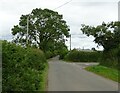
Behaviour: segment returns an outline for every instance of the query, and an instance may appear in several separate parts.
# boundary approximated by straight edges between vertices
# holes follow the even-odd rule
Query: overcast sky
[[[98,45],[93,42],[94,38],[92,37],[87,37],[85,34],[84,36],[80,30],[81,26],[81,24],[85,24],[95,26],[100,24],[104,21],[105,22],[117,21],[118,19],[118,1],[120,0],[70,0],[72,1],[68,0],[0,0],[0,23],[1,21],[0,28],[0,39],[5,39],[10,40],[12,39],[11,32],[11,28],[19,23],[19,19],[22,14],[26,15],[32,11],[32,9],[39,8],[43,8],[41,9],[47,8],[56,11],[60,14],[62,14],[64,19],[70,27],[70,32],[72,35],[72,49],[75,48],[79,48],[90,49],[93,47],[97,48],[98,50],[97,46]],[[66,43],[69,49],[69,38],[68,40]],[[99,47],[100,50],[102,47]],[[68,2],[70,3],[67,3]],[[61,6],[62,5],[64,6]],[[59,7],[60,6],[62,7]]]

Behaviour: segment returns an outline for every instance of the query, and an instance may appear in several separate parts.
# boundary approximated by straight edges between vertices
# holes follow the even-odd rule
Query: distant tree
[[[67,25],[65,20],[63,20],[63,16],[54,11],[47,9],[43,9],[43,10],[39,8],[39,9],[37,8],[35,9],[33,9],[31,13],[29,14],[31,15],[22,15],[20,18],[19,25],[15,25],[12,29],[12,33],[15,37],[13,41],[16,43],[26,46],[27,32],[27,18],[29,18],[29,26],[28,39],[29,37],[28,42],[29,46],[34,46],[38,47],[43,50],[45,51],[50,49],[53,50],[54,50],[55,44],[56,46],[58,42],[64,41],[66,40],[62,37],[66,36],[64,37],[69,37],[69,29],[68,25]],[[66,44],[63,42],[62,42],[62,43]]]
[[[97,50],[93,47],[93,48],[90,49],[94,51],[95,51]]]
[[[117,48],[119,46],[120,42],[120,22],[118,21],[114,22],[107,23],[107,24],[103,22],[102,25],[99,25],[95,27],[94,26],[90,26],[82,24],[82,29],[81,27],[82,32],[88,36],[93,35],[91,36],[95,37],[94,42],[98,44],[99,45],[103,46],[103,47],[105,51],[109,51],[110,49]]]

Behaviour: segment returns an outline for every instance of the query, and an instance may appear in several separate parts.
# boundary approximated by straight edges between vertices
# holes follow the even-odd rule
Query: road
[[[84,71],[82,64],[80,67],[80,64],[78,65],[74,63],[69,63],[55,59],[53,59],[49,61],[49,67],[48,84],[48,91],[117,91],[118,89],[118,83],[107,79],[90,72],[89,72],[85,70]]]

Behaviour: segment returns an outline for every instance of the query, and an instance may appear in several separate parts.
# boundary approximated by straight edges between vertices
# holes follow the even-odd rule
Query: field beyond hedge
[[[6,42],[8,41],[2,41],[2,78],[2,91],[39,91],[43,90],[44,74],[46,70],[47,64],[47,62],[43,52],[41,50],[32,48],[24,48],[15,44],[11,43]]]

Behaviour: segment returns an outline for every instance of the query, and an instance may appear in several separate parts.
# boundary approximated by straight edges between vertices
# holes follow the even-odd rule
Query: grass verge
[[[47,87],[48,79],[48,68],[49,68],[47,63],[44,71],[43,71],[41,75],[42,77],[42,81],[40,85],[41,85],[41,86],[40,90],[43,91],[47,91]]]
[[[118,78],[120,74],[120,70],[119,72],[118,70],[106,67],[104,66],[99,65],[95,66],[92,66],[85,68],[86,70],[97,74],[104,77],[112,80],[118,82],[120,82],[120,78],[119,80]]]

